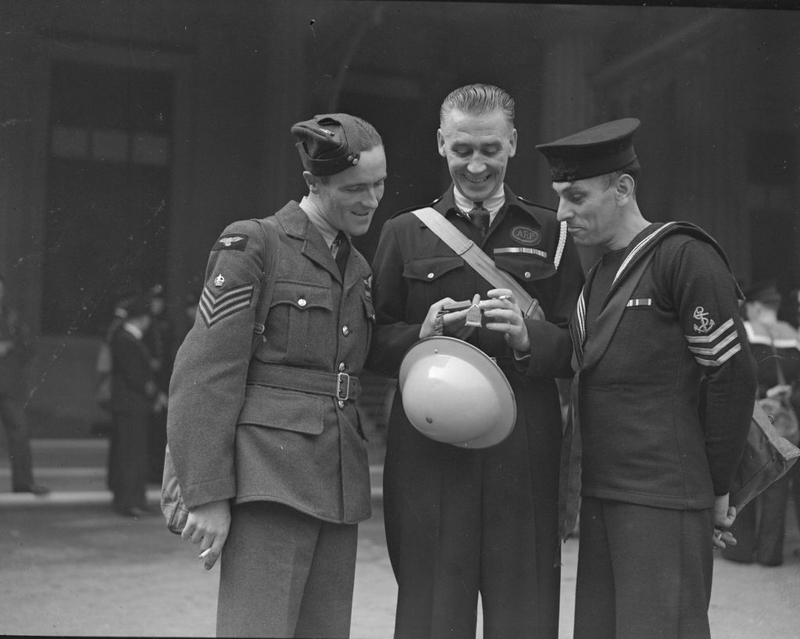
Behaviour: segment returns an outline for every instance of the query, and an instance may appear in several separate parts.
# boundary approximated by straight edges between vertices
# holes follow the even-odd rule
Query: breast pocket
[[[330,290],[327,286],[308,282],[283,280],[276,282],[266,325],[265,336],[270,353],[265,359],[272,361],[286,361],[299,364],[315,364],[320,359],[319,346],[320,342],[330,330],[333,310],[333,304]]]
[[[547,258],[547,254],[538,249],[523,247],[494,248],[492,257],[499,268],[509,273],[522,282],[531,282],[544,279],[552,276],[557,272],[554,264]]]
[[[466,290],[465,285],[468,279],[464,277],[464,262],[459,256],[438,256],[411,260],[405,264],[403,273],[408,285],[408,307],[425,313],[432,304],[447,296],[451,297],[457,300],[465,299],[471,292]]]
[[[434,282],[445,275],[455,270],[463,267],[463,260],[456,256],[451,257],[444,256],[440,257],[432,257],[421,259],[415,259],[408,261],[404,267],[403,276],[408,279],[417,281]]]

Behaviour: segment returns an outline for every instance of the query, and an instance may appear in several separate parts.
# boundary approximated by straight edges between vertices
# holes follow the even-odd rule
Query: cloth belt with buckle
[[[361,392],[361,385],[357,377],[344,373],[328,373],[314,370],[271,364],[252,362],[248,372],[247,382],[254,384],[313,394],[330,396],[338,400],[341,406],[345,401],[357,399]]]

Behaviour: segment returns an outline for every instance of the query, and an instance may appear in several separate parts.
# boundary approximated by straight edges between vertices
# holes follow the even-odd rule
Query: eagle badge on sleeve
[[[241,234],[227,234],[220,237],[212,248],[212,251],[227,250],[235,250],[244,251],[249,238],[247,235]]]

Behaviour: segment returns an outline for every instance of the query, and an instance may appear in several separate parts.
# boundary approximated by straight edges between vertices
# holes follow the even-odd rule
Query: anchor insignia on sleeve
[[[708,313],[702,306],[698,306],[694,311],[693,315],[693,319],[697,320],[700,324],[694,324],[693,327],[696,332],[700,334],[706,334],[712,330],[715,325],[715,323],[713,319],[708,318]]]

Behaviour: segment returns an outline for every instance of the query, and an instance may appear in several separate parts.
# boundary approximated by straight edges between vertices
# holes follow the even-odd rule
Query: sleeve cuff
[[[515,361],[520,362],[528,360],[531,356],[529,351],[524,353],[515,349],[513,351],[513,356]]]

